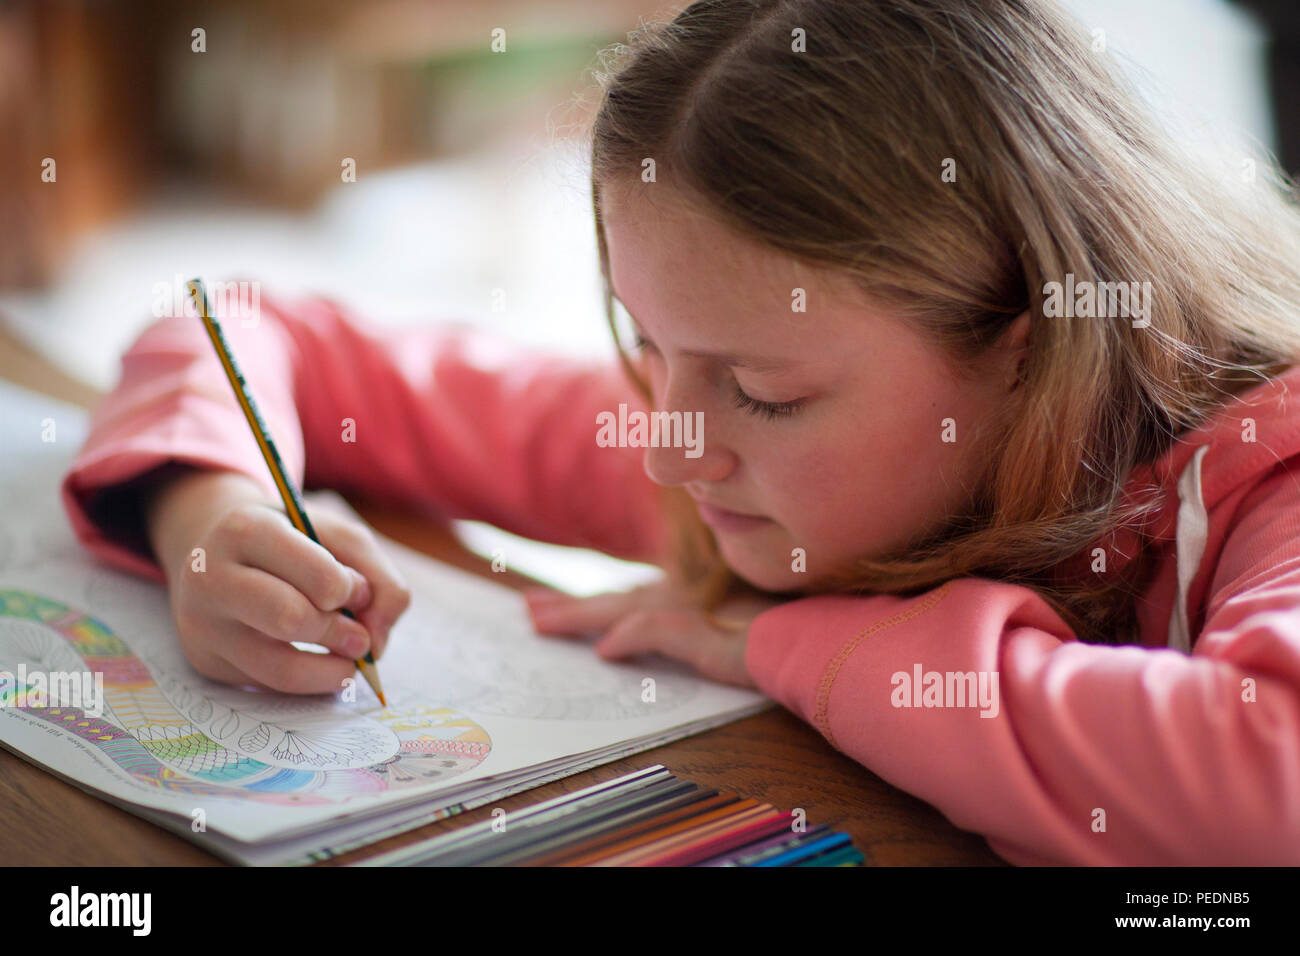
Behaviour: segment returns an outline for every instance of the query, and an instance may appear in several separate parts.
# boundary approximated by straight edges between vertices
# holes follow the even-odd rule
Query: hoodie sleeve
[[[482,520],[523,536],[555,543],[595,548],[621,557],[655,560],[663,547],[660,507],[636,449],[597,446],[597,412],[643,406],[616,362],[596,363],[543,354],[467,326],[378,327],[323,299],[287,307],[263,301],[258,322],[225,322],[223,329],[293,480],[306,487],[329,487],[445,517]],[[135,497],[143,482],[181,465],[247,474],[278,499],[270,474],[200,322],[191,316],[155,320],[123,355],[120,381],[92,414],[89,435],[62,484],[62,500],[78,540],[105,560],[133,572],[162,581],[139,518]]]
[[[1190,655],[1172,649],[1081,644],[1046,602],[1029,588],[976,578],[957,579],[915,598],[822,596],[795,601],[763,613],[752,625],[746,660],[759,687],[814,725],[832,744],[888,781],[934,805],[958,827],[984,834],[994,852],[1017,864],[1132,865],[1295,865],[1300,859],[1300,482],[1285,472],[1263,483],[1247,497],[1220,555],[1201,631]],[[919,674],[965,674],[998,690],[976,706],[926,706],[927,677],[912,687]]]

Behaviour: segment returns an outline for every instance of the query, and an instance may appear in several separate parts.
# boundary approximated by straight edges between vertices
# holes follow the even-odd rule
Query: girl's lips
[[[759,516],[747,515],[722,509],[697,501],[697,505],[701,518],[704,522],[717,530],[732,532],[740,532],[756,530],[771,523],[770,519]]]

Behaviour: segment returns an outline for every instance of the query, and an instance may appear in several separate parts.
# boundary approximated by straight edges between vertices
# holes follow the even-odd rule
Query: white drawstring
[[[1201,478],[1201,463],[1210,445],[1199,447],[1181,474],[1178,483],[1179,506],[1176,529],[1176,549],[1178,592],[1176,603],[1169,624],[1167,645],[1189,654],[1191,643],[1187,604],[1190,585],[1198,570],[1206,546],[1208,534],[1208,517],[1203,498]]]

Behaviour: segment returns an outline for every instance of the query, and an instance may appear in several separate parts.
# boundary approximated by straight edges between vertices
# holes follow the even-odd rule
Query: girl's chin
[[[779,552],[753,552],[728,547],[728,543],[720,539],[719,544],[720,553],[733,573],[752,586],[761,590],[777,593],[796,591],[808,585],[808,575],[794,570],[792,565],[796,560],[795,556],[783,557]]]

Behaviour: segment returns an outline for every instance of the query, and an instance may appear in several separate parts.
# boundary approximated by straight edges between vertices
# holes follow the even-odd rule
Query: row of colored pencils
[[[826,826],[804,825],[802,816],[777,809],[769,804],[680,780],[662,766],[656,766],[521,810],[506,814],[371,860],[366,865],[447,866],[731,866],[758,867],[859,866],[864,859],[847,834],[835,832]]]

